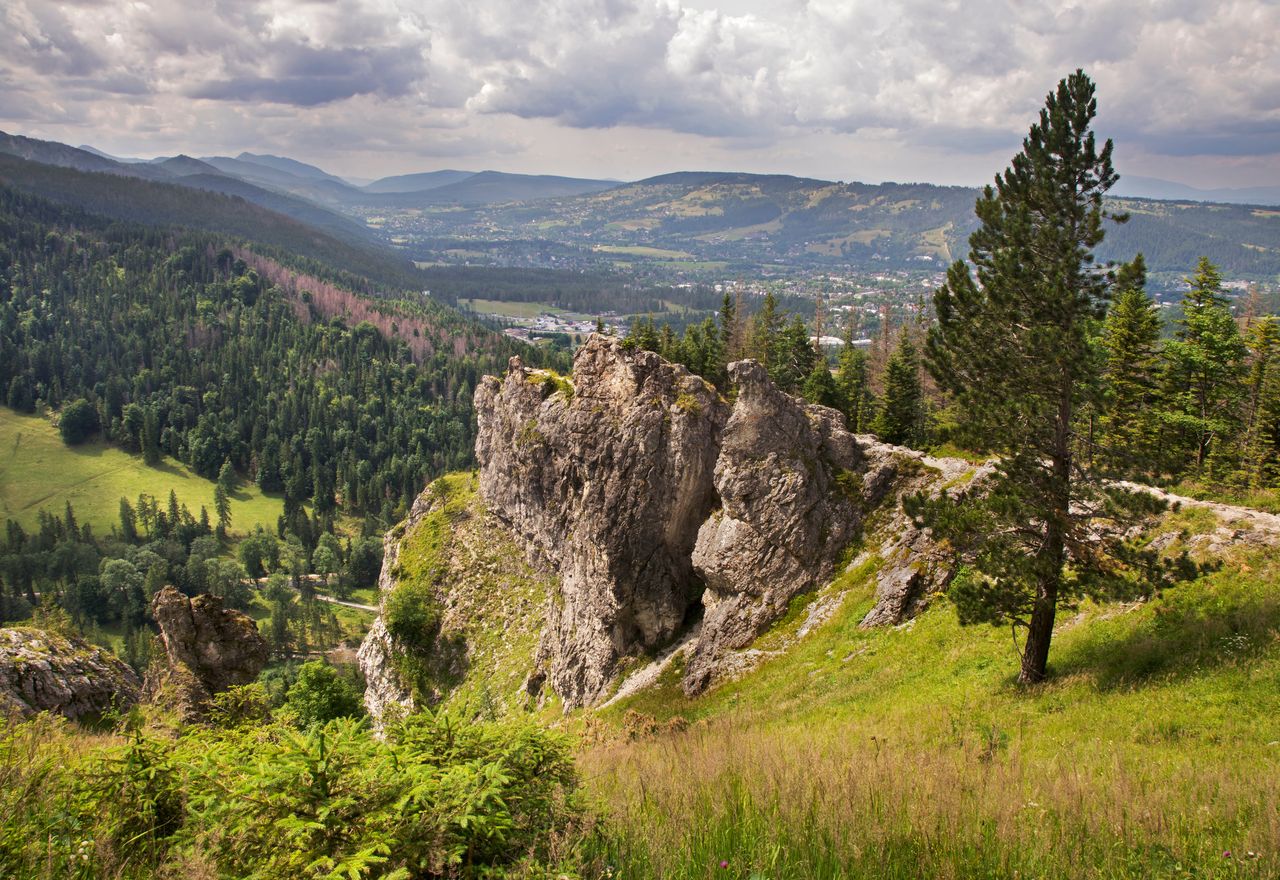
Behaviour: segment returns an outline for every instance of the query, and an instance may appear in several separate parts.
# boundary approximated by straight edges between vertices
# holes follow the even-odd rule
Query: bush
[[[302,665],[298,671],[297,681],[287,691],[285,706],[301,726],[306,727],[344,717],[358,717],[364,714],[361,695],[351,683],[338,675],[337,670],[323,661],[313,660]]]
[[[59,421],[59,428],[63,441],[68,445],[77,445],[84,442],[100,430],[100,421],[97,409],[85,399],[77,399],[63,408]]]
[[[301,732],[278,722],[239,724],[232,728],[188,727],[175,738],[136,734],[127,738],[88,736],[46,716],[0,729],[0,877],[191,877],[193,864],[202,866],[198,876],[254,877],[260,880],[417,877],[579,876],[562,841],[581,839],[583,816],[576,794],[578,781],[565,737],[527,724],[472,724],[447,715],[420,715],[389,729],[380,741],[362,721],[342,718]]]

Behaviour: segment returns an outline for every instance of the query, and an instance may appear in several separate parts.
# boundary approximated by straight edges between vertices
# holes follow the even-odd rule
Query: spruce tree
[[[1280,450],[1277,446],[1280,414],[1280,320],[1273,315],[1255,319],[1248,328],[1247,345],[1250,352],[1240,456],[1240,476],[1243,483],[1250,488],[1258,488],[1272,484],[1276,476]]]
[[[848,338],[839,358],[839,364],[835,380],[839,396],[839,406],[845,414],[848,428],[855,433],[869,430],[875,406],[868,379],[867,354],[852,344]]]
[[[771,340],[770,353],[767,366],[770,377],[781,389],[791,392],[797,390],[812,373],[818,358],[810,341],[808,328],[801,317],[793,316]]]
[[[1173,430],[1174,436],[1198,472],[1203,472],[1220,440],[1229,446],[1239,428],[1239,412],[1244,393],[1244,366],[1247,350],[1221,288],[1221,277],[1216,266],[1202,256],[1182,302],[1183,313],[1175,339],[1166,344],[1166,390],[1169,408],[1162,416]]]
[[[970,238],[970,263],[956,261],[935,296],[937,320],[927,339],[928,366],[942,388],[954,396],[973,433],[988,437],[1000,456],[983,492],[963,498],[913,499],[908,509],[972,561],[950,590],[962,623],[991,623],[1024,631],[1019,682],[1030,684],[1045,678],[1056,609],[1083,594],[1112,595],[1155,588],[1166,571],[1154,556],[1117,543],[1095,540],[1084,511],[1123,518],[1145,499],[1116,492],[1103,493],[1074,458],[1078,409],[1096,398],[1101,372],[1091,334],[1104,314],[1109,294],[1109,276],[1093,265],[1093,249],[1103,240],[1104,194],[1116,182],[1110,141],[1099,147],[1090,126],[1096,114],[1095,84],[1080,70],[1058,83],[1011,164],[976,201],[980,225]],[[1071,577],[1065,576],[1071,547]]]
[[[886,366],[882,405],[871,429],[886,443],[918,447],[925,443],[925,416],[921,383],[919,357],[905,327],[901,331],[898,343]]]
[[[1105,403],[1099,426],[1100,461],[1110,468],[1126,475],[1149,473],[1156,469],[1159,452],[1158,428],[1153,415],[1158,395],[1160,356],[1160,320],[1155,302],[1145,292],[1145,263],[1141,254],[1117,272],[1114,297],[1103,328],[1102,339],[1106,359],[1104,377]]]
[[[768,369],[771,367],[774,343],[781,326],[782,318],[779,314],[775,297],[772,291],[767,291],[760,310],[751,318],[750,349],[747,354],[758,361]]]

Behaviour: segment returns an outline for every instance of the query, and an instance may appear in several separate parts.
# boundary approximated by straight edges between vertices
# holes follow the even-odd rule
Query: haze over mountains
[[[90,147],[83,148],[0,133],[0,151],[47,168],[27,173],[2,162],[17,182],[74,193],[77,187],[52,183],[47,166],[197,189],[238,198],[288,217],[362,251],[425,263],[456,263],[519,267],[628,268],[639,262],[660,273],[757,272],[764,266],[802,271],[849,265],[939,269],[964,252],[964,243],[974,226],[974,189],[919,183],[845,183],[791,176],[708,171],[671,173],[633,182],[451,169],[383,177],[361,186],[306,163],[286,157],[242,152],[236,156],[116,158]],[[1131,220],[1109,233],[1099,253],[1105,260],[1143,251],[1152,271],[1172,279],[1185,274],[1199,256],[1208,255],[1232,277],[1261,278],[1280,272],[1280,213],[1265,207],[1280,201],[1276,188],[1202,191],[1152,178],[1122,178],[1112,200]]]

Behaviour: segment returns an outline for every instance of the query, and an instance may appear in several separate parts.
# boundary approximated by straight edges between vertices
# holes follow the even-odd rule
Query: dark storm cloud
[[[376,95],[383,98],[406,95],[425,72],[420,53],[412,47],[382,50],[357,48],[323,49],[300,45],[271,46],[270,75],[242,75],[200,83],[187,91],[190,97],[241,102],[262,101],[311,107],[360,95]]]

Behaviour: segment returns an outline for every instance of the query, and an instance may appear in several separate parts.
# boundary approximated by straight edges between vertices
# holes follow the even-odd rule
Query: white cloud
[[[960,165],[1016,143],[1047,92],[1062,75],[1082,66],[1099,82],[1100,128],[1144,156],[1239,156],[1276,175],[1280,142],[1280,5],[1269,0],[1207,4],[1176,0],[1063,2],[1014,0],[784,0],[770,3],[736,0],[721,13],[713,0],[336,0],[217,0],[208,12],[193,13],[183,0],[137,0],[100,4],[10,0],[0,11],[0,82],[11,83],[39,108],[22,112],[16,100],[0,101],[0,119],[58,128],[115,121],[119,140],[145,132],[161,141],[202,136],[201,144],[262,144],[292,128],[297,151],[334,149],[337,131],[352,138],[349,149],[413,156],[474,155],[480,160],[529,149],[534,156],[574,151],[573,138],[597,151],[609,141],[586,133],[602,129],[630,139],[644,129],[711,154],[783,155],[788,143],[828,140],[870,150],[895,142],[905,162],[951,154]],[[924,169],[896,176],[938,177]]]

